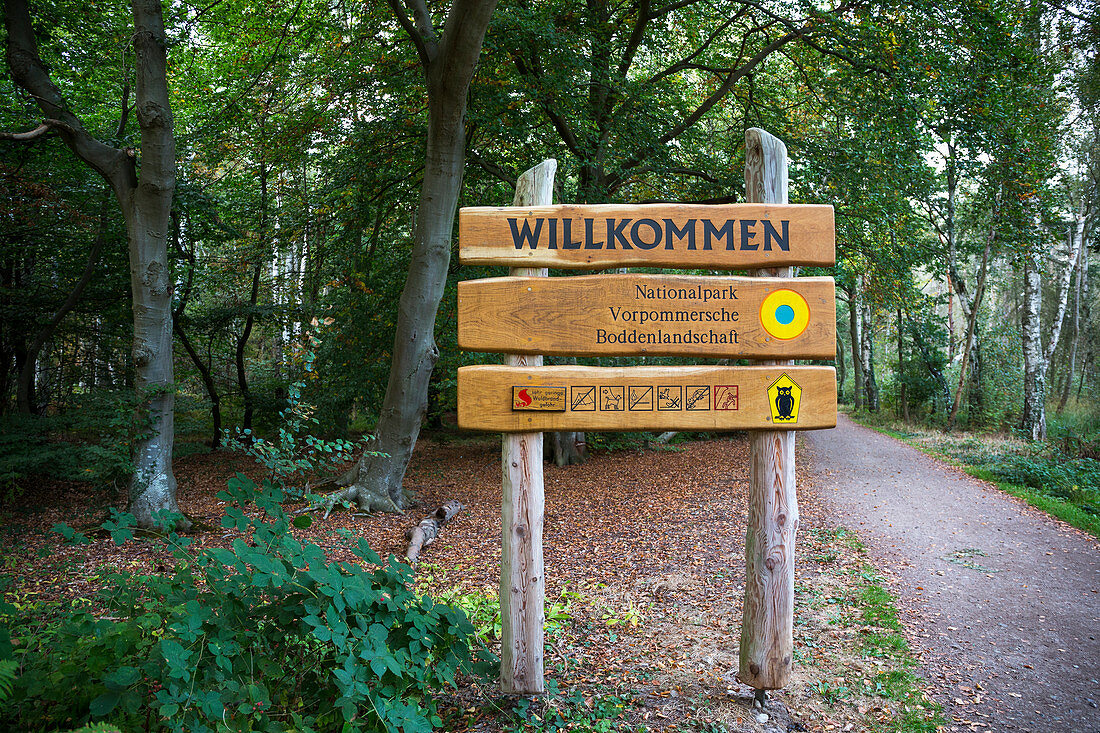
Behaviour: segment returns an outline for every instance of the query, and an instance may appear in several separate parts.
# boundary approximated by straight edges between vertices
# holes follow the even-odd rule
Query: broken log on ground
[[[451,520],[465,505],[455,500],[448,500],[420,521],[417,526],[406,531],[406,539],[409,543],[406,553],[406,560],[411,564],[415,564],[422,548],[432,543],[438,536],[442,526]]]

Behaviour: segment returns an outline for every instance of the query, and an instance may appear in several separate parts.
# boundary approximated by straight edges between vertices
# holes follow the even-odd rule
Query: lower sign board
[[[834,282],[830,277],[811,277],[794,279],[621,274],[539,278],[503,277],[460,282],[458,288],[458,345],[468,351],[572,355],[663,355],[764,358],[833,358],[836,344]]]
[[[498,432],[583,431],[786,429],[814,429],[835,427],[837,410],[835,370],[831,367],[801,366],[759,366],[739,367],[717,366],[600,368],[579,366],[521,367],[483,365],[462,367],[458,371],[458,420],[460,428]]]

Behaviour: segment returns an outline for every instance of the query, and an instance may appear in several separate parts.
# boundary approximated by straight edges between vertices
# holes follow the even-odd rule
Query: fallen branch
[[[656,445],[664,445],[669,443],[678,433],[677,431],[671,431],[667,432],[664,432],[652,442]]]
[[[448,500],[429,515],[423,518],[417,526],[406,531],[405,537],[409,544],[406,553],[406,558],[410,564],[415,564],[422,548],[432,543],[438,536],[442,526],[451,520],[465,506],[456,500]]]

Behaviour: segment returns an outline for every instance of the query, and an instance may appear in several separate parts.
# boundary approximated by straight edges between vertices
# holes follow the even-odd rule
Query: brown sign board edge
[[[597,269],[623,267],[657,267],[699,269],[738,269],[800,265],[829,267],[835,264],[835,230],[833,206],[816,204],[639,204],[635,205],[603,204],[584,205],[564,204],[534,207],[463,207],[459,214],[459,258],[461,264],[572,269]],[[695,249],[688,249],[694,237]]]
[[[458,282],[457,343],[464,351],[567,356],[674,356],[765,359],[776,358],[833,359],[836,352],[835,287],[832,277],[769,278],[755,277],[625,274],[608,274],[550,278],[502,277]],[[625,306],[630,292],[639,285],[652,289],[671,288],[679,292],[702,289],[720,293],[733,288],[748,295],[738,301],[737,321],[710,327],[701,321],[698,329],[679,328],[681,332],[700,330],[710,341],[678,344],[673,333],[666,342],[659,342],[668,331],[659,323],[614,325],[606,320],[610,305]],[[763,300],[776,291],[798,292],[808,307],[810,322],[805,332],[793,338],[777,338],[765,332],[759,313]],[[723,309],[718,302],[676,300],[676,307],[716,313]],[[599,344],[598,330],[619,336],[642,329],[642,337]],[[736,330],[739,342],[731,342]]]
[[[836,369],[825,366],[692,366],[593,367],[579,366],[515,367],[492,365],[462,366],[458,371],[458,422],[460,429],[493,432],[583,431],[750,430],[809,430],[835,427],[837,419]],[[516,409],[513,397],[523,388],[553,387],[568,392],[567,409],[558,411],[535,411]],[[772,417],[791,405],[781,402],[794,390],[782,379],[785,374],[800,392],[796,419],[786,423]],[[787,394],[778,396],[777,382]]]

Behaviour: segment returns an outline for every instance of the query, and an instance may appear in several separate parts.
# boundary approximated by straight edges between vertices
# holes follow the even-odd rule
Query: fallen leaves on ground
[[[887,669],[888,661],[862,657],[858,630],[841,625],[845,601],[858,585],[859,552],[837,538],[818,503],[811,477],[799,472],[800,527],[797,558],[796,671],[787,690],[770,693],[766,723],[752,707],[752,689],[737,682],[749,445],[741,435],[652,450],[629,450],[598,454],[581,467],[546,466],[544,548],[547,604],[552,623],[546,651],[546,674],[560,689],[593,710],[608,696],[626,701],[619,717],[627,730],[876,730],[899,714],[895,704],[867,692],[864,682]],[[404,555],[404,531],[445,500],[456,499],[467,507],[444,527],[438,540],[423,550],[418,575],[428,592],[496,597],[499,583],[501,478],[499,439],[421,440],[404,482],[418,502],[407,514],[362,516],[339,511],[294,534],[324,546],[335,559],[352,559],[342,548],[338,530],[344,527],[365,538],[379,554]],[[15,578],[7,597],[24,604],[93,595],[98,580],[111,568],[131,573],[164,572],[172,559],[152,543],[137,541],[118,547],[106,537],[81,546],[63,546],[49,528],[60,521],[87,531],[107,518],[112,497],[97,495],[78,483],[41,482],[28,488],[20,509],[5,511],[5,561]],[[262,478],[250,460],[235,454],[190,455],[176,463],[180,506],[210,527],[196,535],[196,546],[227,546],[234,536],[217,525],[224,507],[215,496],[236,471]],[[443,700],[449,730],[493,731],[517,723],[496,691],[467,687]]]

